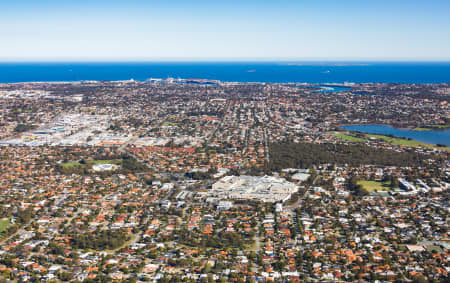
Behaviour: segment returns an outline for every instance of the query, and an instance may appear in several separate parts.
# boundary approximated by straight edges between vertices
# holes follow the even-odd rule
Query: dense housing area
[[[333,85],[208,82],[167,79],[147,81],[34,83],[0,84],[0,277],[5,280],[26,281],[134,282],[139,281],[175,282],[311,282],[336,281],[447,282],[449,269],[449,149],[447,145],[426,143],[385,135],[373,135],[344,130],[340,126],[352,124],[380,124],[420,131],[446,130],[450,125],[449,100],[450,84],[348,84],[338,92],[329,91]]]

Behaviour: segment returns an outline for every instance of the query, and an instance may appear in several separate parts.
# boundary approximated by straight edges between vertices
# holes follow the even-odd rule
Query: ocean
[[[282,62],[266,62],[262,63],[248,62],[156,62],[134,63],[73,63],[67,62],[65,63],[0,63],[0,83],[47,81],[55,81],[106,80],[110,81],[135,79],[133,80],[144,81],[150,78],[162,78],[207,79],[240,82],[276,82],[283,83],[294,82],[317,83],[340,83],[349,82],[362,83],[367,82],[390,83],[450,83],[450,62],[400,62],[328,62],[324,63],[316,62],[296,62],[292,63]]]

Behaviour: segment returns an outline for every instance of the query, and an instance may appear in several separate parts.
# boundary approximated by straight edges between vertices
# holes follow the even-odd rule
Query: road
[[[305,195],[308,190],[308,188],[305,188],[301,195],[299,193],[298,199],[294,204],[288,205],[287,204],[286,209],[288,209],[292,212],[296,211],[295,210],[300,204],[302,202]],[[311,186],[315,186],[314,185],[320,176],[316,176],[316,177],[313,181]]]
[[[268,142],[268,137],[267,130],[268,129],[264,128],[264,138],[265,148],[267,164],[270,164],[270,156]]]
[[[26,229],[27,228],[30,226],[33,221],[33,219],[31,220],[26,224],[19,229],[14,233],[6,238],[0,241],[0,245],[1,245],[11,239],[18,234],[23,233]]]
[[[256,255],[258,255],[260,250],[261,250],[261,241],[260,230],[259,225],[257,225],[257,230],[254,237],[255,245],[255,249],[252,251],[254,251]],[[253,266],[252,268],[252,272],[256,273],[258,271],[258,267],[257,266]]]
[[[0,240],[0,245],[1,245],[13,238],[15,236],[19,234],[24,232],[36,219],[31,219],[31,220],[19,229],[16,232],[4,239]],[[77,214],[75,214],[71,217],[67,219],[67,223],[69,223],[71,222],[73,218],[75,218]],[[40,217],[42,216],[37,216]]]
[[[259,227],[257,224],[257,229],[255,230],[257,230],[254,237],[255,245],[254,253],[255,251],[258,254],[260,250],[261,242],[260,231]]]
[[[214,130],[209,137],[206,138],[205,145],[206,147],[209,144],[214,137],[217,131],[221,126],[225,118],[227,113],[228,113],[230,105],[230,103],[227,99],[227,101],[223,115],[217,126]]]

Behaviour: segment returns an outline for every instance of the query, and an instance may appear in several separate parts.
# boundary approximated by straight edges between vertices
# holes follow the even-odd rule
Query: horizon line
[[[398,60],[370,61],[302,61],[239,61],[169,61],[108,61],[57,61],[4,61],[0,60],[0,64],[4,65],[21,64],[97,64],[158,64],[156,63],[165,64],[261,64],[265,63],[270,64],[276,64],[297,66],[306,65],[328,66],[332,65],[341,66],[364,66],[380,64],[391,64],[395,63],[412,64],[416,63],[431,64],[450,64],[450,60],[434,61],[428,60],[402,61]]]
[[[301,63],[305,62],[314,63],[326,63],[330,62],[341,63],[353,63],[364,62],[377,63],[400,62],[425,62],[441,63],[450,62],[450,57],[446,58],[356,58],[343,58],[336,57],[326,58],[322,57],[294,58],[282,58],[272,57],[268,58],[252,57],[247,58],[243,57],[226,58],[216,57],[207,58],[185,57],[149,57],[135,58],[131,57],[127,58],[95,58],[89,57],[69,58],[4,58],[0,57],[0,63],[157,63],[170,63],[168,62],[177,63],[181,62],[192,63],[198,62],[201,63],[240,63],[255,63],[259,62],[276,63]]]

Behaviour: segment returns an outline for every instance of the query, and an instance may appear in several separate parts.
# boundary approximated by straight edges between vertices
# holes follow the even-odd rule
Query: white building
[[[283,207],[282,203],[276,203],[275,207],[275,211],[278,212],[278,213],[283,211]]]
[[[119,166],[115,164],[94,164],[92,168],[93,170],[98,172],[99,171],[106,171],[115,170],[119,168]]]
[[[226,176],[219,180],[219,181],[212,185],[212,189],[209,193],[210,196],[222,199],[251,199],[266,202],[283,202],[288,200],[292,194],[298,192],[298,187],[293,183],[289,182],[282,178],[267,176],[259,177],[261,176]]]
[[[230,210],[231,209],[233,205],[231,201],[220,201],[217,207],[217,210],[222,211]]]

